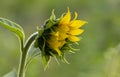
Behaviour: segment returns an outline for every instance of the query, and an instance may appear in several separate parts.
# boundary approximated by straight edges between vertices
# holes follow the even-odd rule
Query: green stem
[[[21,56],[20,56],[20,64],[19,64],[19,69],[18,69],[18,77],[25,77],[25,70],[26,70],[25,67],[26,66],[26,58],[27,58],[27,53],[28,53],[28,50],[38,34],[37,32],[32,34],[28,39],[26,42],[25,45],[23,45],[23,42],[21,42],[21,50],[22,52],[21,52]],[[24,47],[23,47],[24,46]]]

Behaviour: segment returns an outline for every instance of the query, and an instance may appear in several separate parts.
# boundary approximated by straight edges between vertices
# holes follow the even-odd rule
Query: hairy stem
[[[37,35],[39,34],[37,32],[32,34],[27,40],[26,42],[25,45],[23,45],[23,43],[21,43],[21,50],[22,52],[21,52],[21,56],[20,56],[20,64],[19,64],[19,69],[18,69],[18,77],[25,77],[25,71],[26,69],[25,69],[25,66],[26,66],[26,60],[27,60],[26,58],[27,58],[27,53],[28,53],[28,51],[33,41],[34,41]],[[24,47],[23,47],[24,46]]]

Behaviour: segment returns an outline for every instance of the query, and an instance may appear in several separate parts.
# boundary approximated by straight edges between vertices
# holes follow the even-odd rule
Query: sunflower
[[[67,63],[68,63],[66,59],[65,58],[65,54],[66,52],[70,52],[74,50],[73,49],[72,44],[80,41],[80,37],[79,37],[84,31],[81,27],[86,23],[88,22],[82,20],[78,20],[77,18],[78,16],[77,12],[74,13],[75,15],[73,19],[71,21],[71,14],[69,8],[68,9],[67,13],[66,13],[59,18],[56,18],[55,13],[54,15],[54,11],[53,9],[52,14],[48,20],[47,19],[43,26],[40,26],[42,27],[38,29],[38,36],[36,40],[35,45],[37,48],[38,46],[41,51],[42,58],[45,69],[49,63],[49,62],[52,56],[53,57],[57,60],[58,59],[59,59]]]

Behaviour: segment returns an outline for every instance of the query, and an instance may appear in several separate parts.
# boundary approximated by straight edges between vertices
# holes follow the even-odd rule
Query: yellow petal
[[[55,50],[58,54],[60,56],[61,56],[61,52],[57,47]]]
[[[68,12],[66,14],[61,20],[59,24],[68,24],[70,22],[71,16],[69,8],[68,7]]]
[[[73,20],[76,20],[78,16],[78,14],[79,13],[75,12],[75,16]]]
[[[79,28],[85,24],[86,23],[88,23],[86,21],[78,20],[75,20],[71,21],[69,26],[70,26],[71,29],[75,29]]]
[[[63,47],[63,46],[66,42],[67,41],[63,40],[59,42],[61,43],[59,47],[59,48]]]
[[[58,35],[59,37],[59,32],[55,32],[53,35],[57,37]]]
[[[76,37],[77,36],[70,35],[69,38],[70,41],[75,42],[80,41],[80,38]]]
[[[52,34],[52,35],[57,37],[58,35],[59,37],[59,32],[55,32],[53,33]]]
[[[50,41],[52,41],[56,40],[56,42],[59,38],[59,36],[51,35],[49,38]]]
[[[64,40],[69,36],[65,33],[61,32],[59,35],[59,40]]]
[[[53,38],[54,39],[51,39],[47,40],[47,42],[49,46],[51,49],[58,48],[60,44],[58,41],[59,40],[57,40]]]
[[[59,25],[57,29],[57,31],[64,32],[70,31],[69,30],[69,26],[65,25]]]
[[[70,30],[69,34],[74,35],[79,35],[83,33],[85,31],[81,29],[72,29],[74,30]]]

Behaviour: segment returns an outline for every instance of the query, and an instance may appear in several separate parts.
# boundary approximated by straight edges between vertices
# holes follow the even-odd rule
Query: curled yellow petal
[[[76,20],[78,16],[78,14],[79,13],[75,12],[75,16],[73,20]]]
[[[69,38],[70,41],[75,42],[80,41],[80,38],[76,37],[77,36],[70,35]]]
[[[69,23],[71,18],[71,14],[69,9],[68,7],[68,12],[66,14],[61,20],[59,24],[61,25],[62,24],[68,24]]]
[[[83,33],[85,31],[81,29],[72,29],[74,30],[70,30],[69,34],[74,35],[79,35]]]

